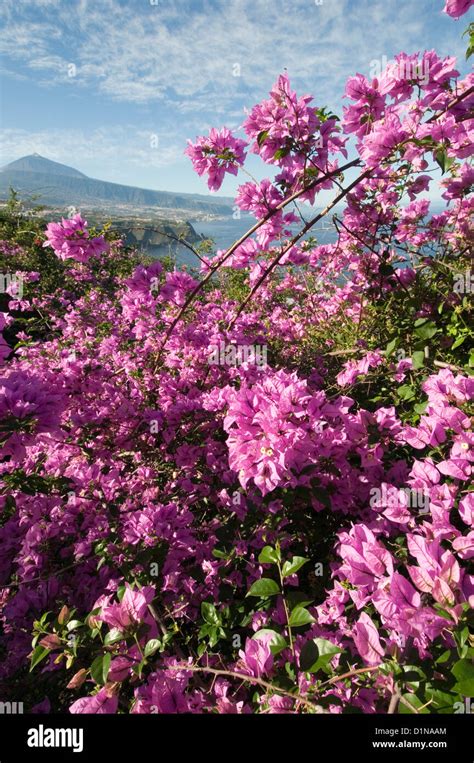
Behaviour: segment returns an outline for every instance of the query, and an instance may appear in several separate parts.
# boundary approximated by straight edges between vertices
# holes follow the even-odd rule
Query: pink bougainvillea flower
[[[353,637],[355,645],[360,655],[366,664],[373,666],[382,663],[385,652],[380,642],[379,634],[374,623],[367,613],[363,612],[354,626],[353,631]]]
[[[185,153],[191,158],[195,171],[200,175],[208,174],[208,186],[210,190],[217,191],[221,186],[226,172],[237,176],[238,168],[244,163],[246,142],[240,139],[234,138],[230,130],[224,127],[219,131],[212,127],[208,137],[198,137],[194,144],[189,139]]]
[[[469,8],[473,6],[474,0],[447,0],[443,11],[452,17],[457,19],[467,12]]]
[[[274,659],[270,647],[270,645],[274,634],[259,634],[246,640],[245,649],[238,651],[242,661],[242,672],[247,673],[255,677],[260,677],[263,675],[268,675],[271,671]]]
[[[98,618],[104,621],[112,628],[116,628],[122,631],[131,626],[136,625],[142,622],[148,610],[148,605],[152,602],[155,595],[155,591],[153,587],[147,586],[139,590],[133,590],[127,582],[125,588],[125,592],[121,601],[122,602],[110,604],[102,608],[102,610]]]
[[[472,468],[469,462],[465,459],[455,458],[451,458],[451,459],[440,462],[437,465],[438,470],[443,474],[461,480],[465,480],[470,476]]]
[[[46,230],[47,239],[42,246],[47,247],[52,247],[58,258],[62,260],[71,259],[84,263],[91,258],[99,255],[108,249],[108,244],[103,236],[90,238],[87,221],[85,221],[79,213],[70,218],[63,218],[61,223],[49,223]]]
[[[69,712],[73,714],[112,714],[116,713],[118,705],[118,695],[109,693],[106,687],[103,687],[96,695],[81,698],[75,701],[69,708]]]

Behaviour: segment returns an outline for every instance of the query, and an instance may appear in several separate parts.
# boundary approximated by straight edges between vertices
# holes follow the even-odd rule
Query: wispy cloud
[[[282,68],[286,67],[296,82],[313,89],[325,99],[335,99],[345,77],[356,69],[367,72],[373,57],[393,54],[399,50],[423,47],[426,43],[426,23],[434,4],[425,0],[398,0],[379,2],[372,0],[326,0],[320,5],[312,0],[232,0],[177,0],[173,2],[142,0],[97,0],[93,3],[82,0],[42,0],[34,3],[16,0],[7,1],[3,13],[5,27],[1,44],[4,54],[32,70],[47,70],[56,83],[68,76],[68,66],[75,65],[74,84],[93,88],[112,99],[138,103],[163,101],[177,104],[183,112],[191,105],[216,111],[246,96],[257,97],[268,87]],[[446,46],[446,37],[460,49],[454,29],[449,27],[439,41]]]
[[[315,102],[341,113],[341,98],[347,77],[359,70],[368,76],[373,59],[391,58],[402,49],[411,52],[434,48],[442,55],[455,54],[463,61],[465,42],[461,38],[463,26],[442,15],[442,0],[325,0],[311,0],[122,0],[1,0],[0,17],[3,28],[0,43],[6,77],[29,83],[44,95],[44,110],[51,102],[60,112],[64,94],[73,95],[83,110],[76,108],[70,130],[37,130],[38,115],[33,112],[28,125],[8,122],[16,131],[14,140],[10,134],[10,149],[18,157],[26,144],[62,162],[70,149],[86,163],[94,153],[101,174],[125,173],[143,161],[149,166],[165,167],[181,160],[186,138],[195,136],[214,125],[240,126],[245,110],[266,95],[277,76],[285,67],[296,90],[315,95]],[[140,143],[148,130],[159,134],[159,150],[154,153]],[[111,130],[102,126],[110,121],[112,112],[121,128]],[[61,121],[67,127],[67,106]]]

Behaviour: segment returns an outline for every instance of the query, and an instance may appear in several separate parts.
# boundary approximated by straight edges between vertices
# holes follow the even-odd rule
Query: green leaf
[[[264,130],[259,133],[257,137],[257,143],[260,147],[261,146],[268,136],[268,130]]]
[[[144,653],[144,657],[146,658],[150,656],[156,652],[159,649],[160,645],[160,641],[157,639],[150,639],[145,646]]]
[[[426,410],[428,402],[429,401],[425,401],[425,402],[415,404],[414,407],[414,411],[419,414],[423,414]]]
[[[104,639],[104,645],[110,645],[115,643],[124,639],[124,634],[117,628],[112,628],[106,635]]]
[[[435,605],[434,603],[434,608],[440,616],[448,620],[452,621],[453,619],[453,614],[443,608],[437,602]]]
[[[298,605],[305,607],[313,603],[313,599],[308,599],[306,594],[300,591],[291,590],[286,594],[286,598],[289,605],[290,610],[294,608],[297,604]]]
[[[215,547],[212,551],[212,555],[216,558],[221,559],[228,559],[229,554],[225,552],[216,548]]]
[[[433,689],[427,688],[426,694],[427,700],[429,699],[433,700],[430,706],[437,713],[452,714],[454,703],[461,700],[460,695]]]
[[[300,666],[303,671],[312,673],[321,670],[329,673],[329,664],[335,655],[342,653],[343,649],[323,638],[315,638],[305,644],[301,650],[300,659]]]
[[[414,398],[415,394],[414,390],[411,385],[406,384],[399,387],[397,392],[400,399],[406,400],[410,400]]]
[[[247,596],[254,596],[264,598],[276,595],[280,593],[280,589],[278,585],[274,580],[267,578],[262,578],[259,580],[255,581],[246,595]]]
[[[212,603],[206,602],[201,602],[201,613],[204,620],[211,625],[218,625],[220,622],[220,618],[217,612],[215,607]]]
[[[278,552],[274,548],[270,546],[265,546],[260,553],[258,559],[259,563],[270,563],[275,564],[280,561],[280,556]]]
[[[425,360],[425,355],[423,351],[417,351],[413,353],[412,358],[413,367],[414,369],[418,369],[424,366]]]
[[[430,321],[426,321],[421,325],[415,328],[415,334],[420,338],[424,340],[429,339],[436,334],[438,330],[434,322]]]
[[[398,338],[395,338],[389,342],[386,347],[386,356],[388,357],[393,353],[397,346],[398,342]]]
[[[451,656],[451,650],[446,650],[442,652],[442,654],[436,659],[435,663],[438,664],[442,664],[448,661]]]
[[[461,630],[456,637],[458,641],[460,646],[464,646],[466,643],[469,637],[469,628],[466,624]]]
[[[453,157],[448,157],[447,150],[444,146],[440,146],[434,153],[434,157],[441,169],[443,174],[452,166],[455,161]]]
[[[446,168],[447,153],[445,148],[438,148],[434,153],[434,157],[436,161],[440,167],[443,173],[445,172]]]
[[[215,626],[210,626],[209,635],[209,643],[210,647],[213,647],[218,643],[219,639],[218,628]]]
[[[120,602],[122,601],[124,595],[126,590],[126,586],[124,585],[122,585],[117,588],[117,597]]]
[[[468,41],[468,47],[466,51],[466,60],[470,59],[470,56],[474,54],[474,22],[471,22],[463,33],[462,37],[468,36],[469,40]]]
[[[403,665],[402,668],[403,671],[401,679],[404,683],[409,685],[411,689],[417,690],[421,682],[426,680],[426,676],[421,667],[414,665]]]
[[[296,677],[294,665],[290,662],[288,660],[285,664],[285,670],[293,684],[296,680]]]
[[[289,624],[292,627],[300,627],[316,621],[315,620],[308,610],[304,607],[297,605],[292,611],[290,615]]]
[[[305,643],[301,650],[299,662],[301,670],[305,672],[316,672],[319,655],[319,651],[314,639]]]
[[[283,579],[291,575],[296,573],[301,567],[310,560],[307,558],[298,556],[294,556],[291,561],[286,561],[283,566],[282,571]]]
[[[321,122],[325,122],[329,119],[334,119],[340,122],[339,117],[330,111],[327,110],[326,107],[323,107],[318,109],[316,108],[314,109],[315,113]]]
[[[288,147],[286,148],[282,148],[277,150],[275,153],[273,159],[278,160],[285,157],[286,156],[290,153],[290,148]]]
[[[74,630],[83,624],[82,621],[78,620],[70,620],[67,625],[67,631],[70,632]]]
[[[458,692],[465,697],[474,697],[474,663],[471,659],[463,658],[455,663],[451,671],[456,678],[457,682],[454,688]]]
[[[277,655],[284,649],[288,646],[287,642],[284,636],[274,630],[270,629],[261,629],[251,638],[256,639],[260,635],[271,635],[272,637],[271,641],[269,642],[271,651],[273,655]]]
[[[111,653],[108,653],[104,655],[99,655],[93,662],[90,669],[91,675],[98,685],[103,685],[106,683],[111,661],[112,657]]]
[[[416,710],[420,714],[429,714],[430,710],[426,707],[422,708],[426,703],[418,698],[419,697],[414,694],[407,693],[402,695],[404,700],[408,703],[409,707],[404,703],[400,702],[399,705],[398,712],[402,714],[416,714]]]
[[[467,337],[466,335],[462,335],[458,337],[453,344],[452,344],[450,349],[453,350],[462,345]]]
[[[51,650],[41,645],[37,645],[33,652],[31,658],[30,673],[34,668],[35,666],[49,654]]]
[[[198,633],[198,637],[201,638],[209,635],[210,631],[214,626],[208,623],[205,623],[205,624],[201,626]]]

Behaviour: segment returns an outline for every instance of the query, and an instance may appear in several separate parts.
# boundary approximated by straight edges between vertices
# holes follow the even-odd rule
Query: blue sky
[[[461,73],[466,73],[464,30],[472,14],[456,22],[442,13],[443,0],[205,0],[2,0],[0,50],[2,57],[1,165],[34,151],[54,160],[72,165],[92,177],[155,189],[207,193],[206,182],[194,174],[189,161],[183,154],[187,140],[215,126],[239,127],[245,117],[244,110],[265,96],[279,73],[286,67],[292,84],[299,92],[313,94],[317,105],[327,105],[340,114],[345,78],[358,71],[368,76],[373,60],[390,59],[403,49],[410,53],[434,48],[440,55],[457,55]],[[237,183],[230,177],[219,193],[232,196]]]

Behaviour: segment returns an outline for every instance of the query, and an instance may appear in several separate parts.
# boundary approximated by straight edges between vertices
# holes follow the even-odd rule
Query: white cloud
[[[385,55],[390,56],[402,49],[424,48],[426,41],[426,16],[432,5],[428,0],[394,0],[383,2],[371,0],[325,0],[321,6],[310,0],[201,0],[175,0],[171,3],[160,0],[154,6],[147,0],[97,0],[93,4],[85,0],[39,0],[34,3],[12,0],[5,4],[4,16],[5,28],[1,44],[4,54],[31,70],[48,69],[54,82],[67,78],[67,64],[74,63],[78,70],[73,84],[87,87],[115,100],[142,103],[157,101],[176,103],[181,112],[207,110],[215,113],[228,111],[236,103],[261,97],[285,66],[296,84],[315,92],[318,100],[337,105],[345,78],[356,70],[367,73],[371,59]],[[454,28],[447,26],[445,35],[461,51]],[[241,77],[233,76],[233,64],[241,65]]]
[[[463,61],[466,41],[461,39],[462,26],[441,15],[442,0],[324,0],[321,6],[310,0],[157,0],[156,6],[145,0],[1,0],[0,15],[3,27],[0,43],[5,77],[33,81],[38,88],[48,88],[48,97],[62,98],[65,84],[74,97],[74,124],[87,125],[90,117],[94,126],[103,124],[109,108],[120,128],[36,129],[4,131],[6,161],[34,151],[93,175],[118,182],[132,182],[141,167],[141,178],[155,177],[147,168],[182,168],[186,139],[223,124],[236,129],[244,119],[244,110],[265,96],[279,73],[287,68],[293,86],[301,93],[313,93],[317,104],[342,112],[341,99],[347,77],[358,71],[368,75],[372,59],[391,58],[402,49],[412,52],[434,47],[441,55],[455,54]],[[152,149],[149,135],[157,133],[160,147]],[[68,126],[67,104],[66,100],[61,123]],[[241,76],[232,76],[238,63]],[[62,108],[62,101],[53,102],[56,109]],[[206,192],[205,181],[198,181]],[[44,99],[45,112],[50,101]]]

